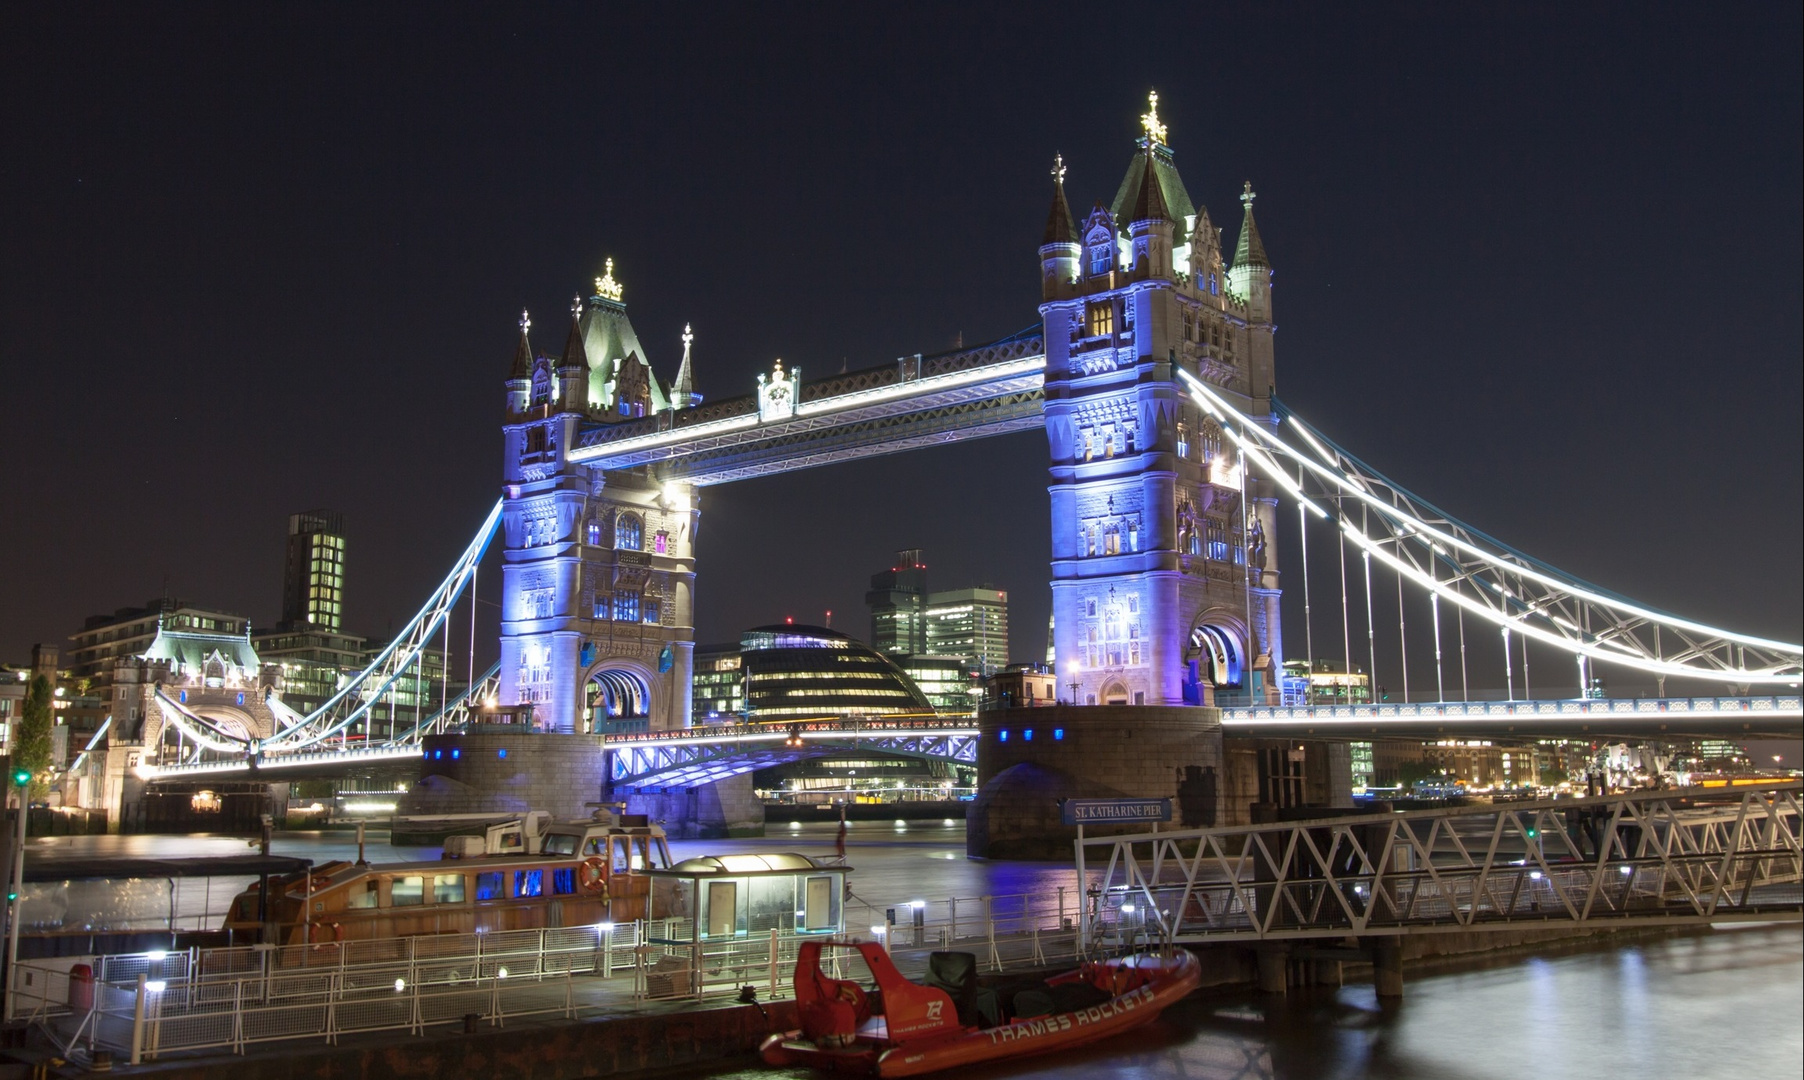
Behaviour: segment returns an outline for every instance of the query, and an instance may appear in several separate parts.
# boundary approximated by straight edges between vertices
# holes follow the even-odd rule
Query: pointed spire
[[[671,400],[672,408],[685,408],[690,406],[695,398],[691,356],[691,346],[694,339],[691,325],[686,323],[681,339],[683,344],[683,354],[678,373],[672,387]]]
[[[561,370],[573,368],[586,372],[587,366],[586,352],[584,348],[581,321],[583,307],[581,297],[574,297],[571,307],[572,323],[559,366]]]
[[[531,324],[528,312],[523,310],[519,323],[520,335],[510,370],[510,379],[531,379],[533,364],[533,355],[528,335]]]
[[[1055,194],[1043,236],[1042,245],[1077,242],[1077,231],[1064,190],[1063,181],[1066,171],[1061,154],[1057,154],[1051,174],[1055,181]]]
[[[1144,164],[1138,189],[1127,217],[1127,224],[1151,220],[1171,220],[1158,175],[1152,144],[1149,139],[1144,156]]]
[[[1245,181],[1240,199],[1245,208],[1242,226],[1239,236],[1233,264],[1236,268],[1248,266],[1271,268],[1254,220],[1253,205],[1256,195],[1249,181]]]

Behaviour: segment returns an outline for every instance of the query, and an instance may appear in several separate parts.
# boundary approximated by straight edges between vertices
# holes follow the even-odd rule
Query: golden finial
[[[1055,154],[1055,164],[1051,172],[1056,184],[1062,185],[1068,168],[1063,163],[1062,153]]]
[[[1153,89],[1149,94],[1149,111],[1141,117],[1141,122],[1149,140],[1154,143],[1168,146],[1166,125],[1162,123],[1157,113],[1158,93]]]
[[[1238,198],[1249,212],[1252,208],[1253,201],[1256,199],[1256,194],[1253,189],[1249,179],[1243,183],[1243,194]]]
[[[623,294],[623,285],[613,277],[614,260],[610,256],[605,263],[604,275],[595,280],[596,295],[609,300],[621,302]]]

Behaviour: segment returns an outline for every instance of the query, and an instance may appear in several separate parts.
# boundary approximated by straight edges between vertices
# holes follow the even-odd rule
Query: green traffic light
[[[12,778],[15,785],[22,787],[28,784],[32,777],[30,771],[21,769],[13,771]]]

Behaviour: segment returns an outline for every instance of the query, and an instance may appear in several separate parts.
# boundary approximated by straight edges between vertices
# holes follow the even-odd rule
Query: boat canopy
[[[687,859],[670,867],[668,873],[688,877],[718,875],[733,875],[740,876],[757,873],[807,871],[821,869],[811,857],[795,853],[768,853],[764,854],[733,854],[718,856],[703,856]]]

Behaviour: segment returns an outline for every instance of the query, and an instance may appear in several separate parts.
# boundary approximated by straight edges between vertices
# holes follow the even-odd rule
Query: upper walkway
[[[1043,339],[1031,331],[978,348],[928,357],[904,357],[890,364],[802,382],[795,371],[762,376],[759,392],[629,421],[584,426],[568,460],[611,470],[653,466],[660,479],[704,486],[927,446],[1042,428]]]

